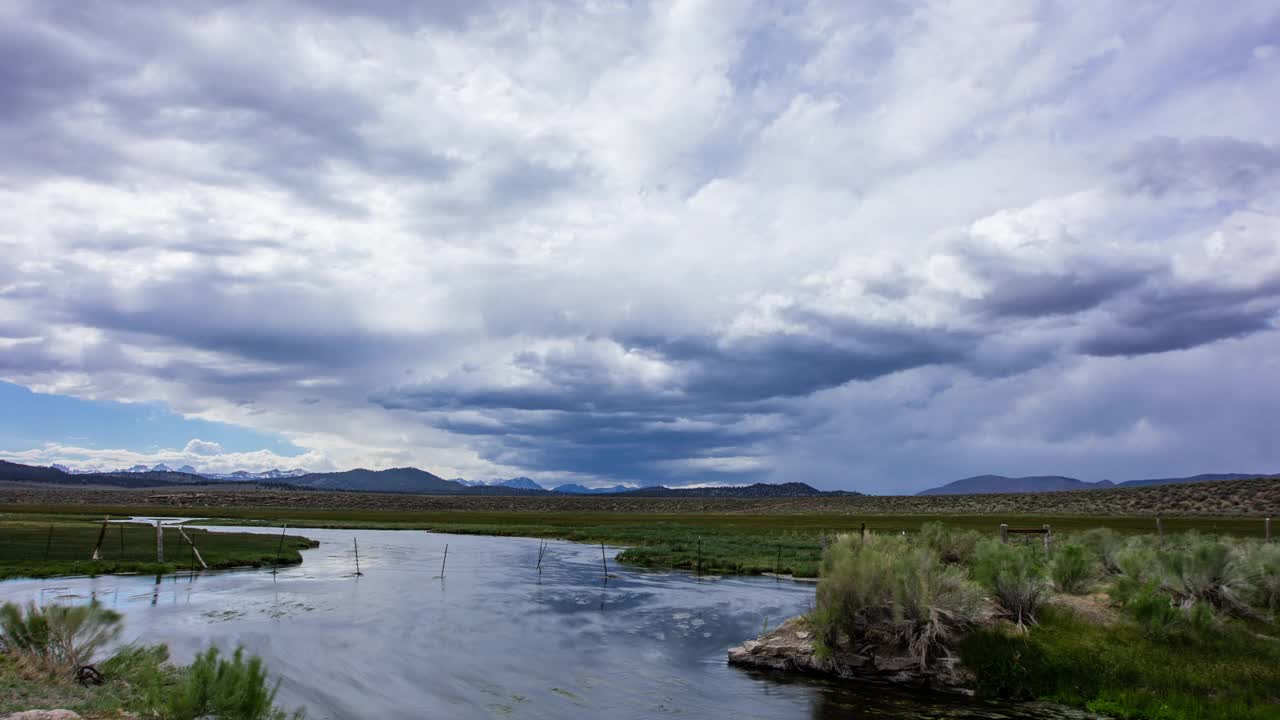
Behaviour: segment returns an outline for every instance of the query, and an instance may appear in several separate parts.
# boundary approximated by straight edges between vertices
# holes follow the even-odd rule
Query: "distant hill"
[[[749,486],[728,486],[689,488],[668,488],[663,486],[631,490],[621,494],[628,497],[696,497],[741,498],[806,497],[813,497],[825,495],[857,495],[861,493],[850,493],[842,492],[824,493],[804,483],[790,482],[778,484],[757,483]]]
[[[500,481],[495,483],[490,483],[493,486],[529,490],[544,490],[546,489],[530,478],[523,476]]]
[[[328,473],[314,473],[282,479],[290,485],[320,489],[333,489],[363,491],[422,493],[442,492],[451,494],[467,491],[466,485],[445,479],[426,471],[410,467],[384,470],[353,469],[348,471]]]
[[[1114,487],[1134,487],[1280,477],[1280,475],[1225,473],[1221,474],[1204,474],[1186,477],[1145,479],[1114,483],[1108,480],[1091,483],[1074,478],[1062,476],[1009,477],[997,475],[981,475],[955,481],[942,486],[921,491],[916,495],[953,495],[1043,492],[1102,489]]]
[[[1112,487],[1113,483],[1105,480],[1098,483],[1091,483],[1064,476],[1047,476],[1009,477],[997,475],[981,475],[954,481],[942,486],[921,491],[916,495],[947,495],[1041,492],[1092,489]]]
[[[634,489],[621,485],[616,485],[611,487],[597,488],[591,488],[578,484],[564,484],[551,489],[553,492],[569,494],[582,495],[614,494],[627,492]]]
[[[1178,484],[1214,481],[1239,480],[1261,478],[1280,478],[1277,474],[1225,473],[1224,473],[1222,474],[1203,474],[1187,477],[1147,479],[1126,481],[1118,484],[1119,487],[1131,487]]]

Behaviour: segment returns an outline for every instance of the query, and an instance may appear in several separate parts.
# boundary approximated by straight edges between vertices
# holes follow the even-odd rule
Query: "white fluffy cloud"
[[[909,7],[814,2],[800,5],[691,2],[433,6],[380,2],[356,11],[309,3],[82,6],[10,1],[0,8],[0,66],[35,70],[6,75],[0,95],[0,141],[9,149],[0,186],[0,379],[81,398],[162,401],[182,414],[275,432],[337,467],[419,465],[448,476],[644,482],[766,478],[903,491],[976,472],[1176,474],[1280,467],[1227,418],[1221,394],[1197,396],[1202,405],[1160,402],[1164,381],[1236,388],[1266,383],[1280,297],[1280,146],[1274,124],[1280,64],[1269,35],[1280,19],[1275,3],[1161,7],[1111,3],[938,2]],[[1229,393],[1244,416],[1268,412],[1263,394]],[[1127,382],[1144,413],[1108,401]],[[178,455],[226,457],[216,449],[192,444]]]

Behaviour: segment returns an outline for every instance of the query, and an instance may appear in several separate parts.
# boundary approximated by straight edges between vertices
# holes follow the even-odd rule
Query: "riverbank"
[[[6,513],[0,519],[0,578],[119,574],[130,573],[159,575],[192,568],[203,569],[186,539],[191,539],[208,569],[222,569],[297,564],[302,562],[301,550],[317,546],[315,542],[299,535],[271,536],[250,533],[216,532],[194,528],[184,528],[186,537],[174,526],[164,527],[165,562],[157,561],[156,532],[153,526],[135,523],[115,522],[103,529],[103,516],[69,515],[34,515]],[[99,560],[91,560],[97,547]]]
[[[592,498],[563,498],[550,502],[545,498],[462,498],[394,495],[386,502],[422,503],[499,502],[517,509],[506,511],[475,511],[462,504],[447,510],[318,509],[302,507],[199,507],[205,525],[254,525],[297,528],[424,530],[446,533],[558,539],[625,547],[618,560],[637,567],[679,569],[710,574],[778,574],[803,578],[816,577],[821,560],[823,539],[845,532],[914,533],[934,515],[800,513],[781,510],[794,500],[712,500],[716,512],[685,509],[686,500],[635,499],[626,507],[645,506],[645,510],[601,510],[611,502]],[[989,513],[943,517],[947,527],[995,536],[1001,523],[1032,528],[1051,523],[1055,534],[1064,537],[1103,526],[1125,534],[1153,531],[1155,519],[1141,516],[999,515]],[[136,500],[138,505],[26,504],[0,505],[0,514],[33,523],[74,520],[92,524],[108,513],[114,516],[173,514],[174,507],[147,504],[144,492],[113,490],[105,497]],[[1261,519],[1246,517],[1164,517],[1163,526],[1168,533],[1199,531],[1228,535],[1257,536],[1263,531]],[[319,493],[333,499],[369,494]],[[31,557],[40,557],[43,546],[30,548]],[[34,500],[46,498],[39,493],[25,497]],[[82,499],[99,498],[91,492]],[[79,553],[68,560],[81,561]]]
[[[739,666],[892,684],[1011,701],[1035,700],[1059,703],[1125,720],[1275,720],[1280,710],[1280,545],[1194,535],[1165,538],[1094,532],[1046,553],[1040,548],[984,540],[935,525],[912,537],[844,537],[832,546],[824,560],[815,610],[727,651],[728,662]]]

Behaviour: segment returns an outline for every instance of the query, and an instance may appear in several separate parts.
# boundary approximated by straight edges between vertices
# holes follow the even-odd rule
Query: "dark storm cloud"
[[[383,407],[437,414],[431,421],[451,432],[493,438],[494,461],[518,458],[520,466],[545,471],[571,467],[580,472],[603,473],[639,480],[661,477],[663,464],[686,459],[747,452],[752,443],[767,441],[817,421],[790,400],[857,380],[869,380],[899,371],[931,364],[961,362],[976,344],[976,337],[926,328],[881,327],[811,311],[786,314],[807,333],[746,338],[631,336],[617,339],[627,351],[640,352],[678,368],[679,379],[659,387],[616,384],[614,368],[591,357],[525,352],[513,358],[513,366],[537,375],[537,385],[510,387],[467,387],[465,376],[383,391],[370,398]],[[481,411],[490,421],[440,419],[439,413],[461,410]],[[752,430],[736,429],[766,415],[778,422]]]
[[[1092,330],[1080,344],[1079,351],[1091,355],[1103,356],[1122,355],[1131,356],[1186,349],[1228,338],[1240,337],[1272,329],[1280,309],[1280,279],[1256,288],[1238,290],[1208,287],[1176,288],[1164,291],[1139,294],[1111,315],[1102,326]]]

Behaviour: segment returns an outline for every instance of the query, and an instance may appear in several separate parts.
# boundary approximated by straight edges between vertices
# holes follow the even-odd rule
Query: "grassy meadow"
[[[816,577],[822,556],[822,538],[850,532],[898,533],[918,531],[925,521],[940,519],[936,515],[898,514],[697,513],[611,512],[352,510],[281,508],[200,508],[206,524],[287,525],[291,528],[415,529],[449,533],[548,538],[623,546],[619,560],[635,566],[697,570],[710,574],[758,574],[774,572],[801,577]],[[80,523],[93,537],[70,539],[64,559],[73,563],[89,556],[103,514],[172,514],[170,507],[85,507],[14,505],[0,507],[0,539],[4,539],[5,525],[19,518],[26,526],[23,550],[8,552],[30,561],[42,557],[44,539],[38,532],[39,523]],[[1129,534],[1154,531],[1156,521],[1152,517],[1036,515],[959,515],[940,518],[948,527],[996,535],[1001,522],[1016,527],[1039,527],[1048,522],[1059,540],[1091,528],[1105,527]],[[1192,530],[1235,536],[1261,536],[1263,524],[1259,518],[1208,517],[1164,518],[1165,531],[1174,534]],[[154,561],[154,529],[138,527],[130,531],[140,534],[136,552],[151,548]],[[270,540],[270,552],[244,564],[269,564],[275,545]],[[146,556],[129,557],[136,545],[127,543],[125,559],[147,562]],[[251,535],[244,542],[255,546],[264,541]],[[166,529],[166,548],[180,547],[172,541]],[[1018,542],[1038,542],[1039,538],[1023,537]],[[0,550],[0,573],[7,554]],[[205,542],[196,540],[203,553]]]
[[[0,518],[0,578],[128,573],[163,574],[191,567],[194,561],[190,546],[175,527],[164,527],[165,562],[157,563],[155,526],[130,523],[110,523],[104,535],[97,562],[90,559],[102,529],[103,515],[35,515],[4,513]],[[302,561],[300,550],[315,545],[311,540],[295,535],[287,535],[281,545],[280,537],[243,533],[224,533],[188,528],[186,531],[210,569],[270,565],[276,561],[278,547],[280,564],[296,564]]]

